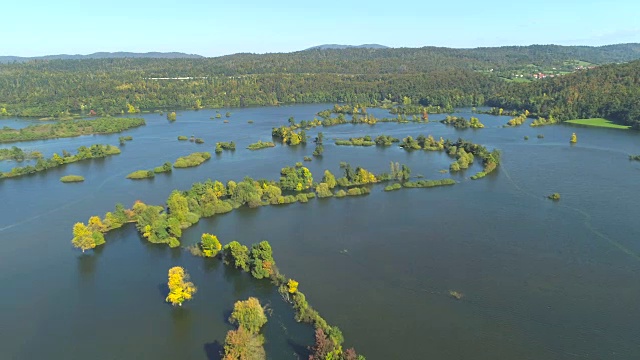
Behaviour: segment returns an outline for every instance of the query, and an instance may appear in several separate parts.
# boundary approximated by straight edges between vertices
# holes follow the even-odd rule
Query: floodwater
[[[410,165],[412,173],[432,180],[450,176],[460,182],[454,186],[428,189],[405,189],[388,193],[378,184],[367,197],[315,199],[308,203],[238,210],[203,220],[183,233],[182,245],[196,243],[203,232],[216,233],[223,243],[235,240],[248,245],[267,239],[272,245],[279,270],[300,282],[300,290],[328,322],[342,329],[347,343],[370,359],[640,359],[640,223],[638,219],[640,162],[628,161],[628,154],[640,153],[638,132],[569,126],[502,128],[509,118],[477,114],[487,128],[458,130],[436,122],[445,115],[431,115],[429,124],[340,125],[306,131],[313,138],[319,130],[325,134],[324,156],[305,163],[318,181],[326,168],[339,175],[341,160],[377,173],[388,171],[390,160]],[[286,124],[288,117],[307,120],[331,105],[303,105],[283,107],[231,109],[232,117],[212,120],[215,110],[181,111],[175,124],[156,114],[144,114],[148,125],[119,134],[3,144],[50,154],[96,143],[117,145],[119,135],[133,135],[117,156],[71,164],[30,176],[0,181],[1,214],[0,219],[0,314],[3,359],[175,359],[216,359],[230,325],[226,322],[235,301],[255,295],[272,310],[264,331],[267,355],[272,359],[307,358],[305,347],[313,343],[313,328],[293,321],[293,312],[268,282],[255,280],[214,260],[197,259],[184,250],[146,243],[130,224],[107,235],[107,245],[84,255],[70,245],[72,224],[112,210],[117,201],[129,206],[136,200],[162,205],[172,189],[188,189],[192,183],[208,179],[279,178],[279,170],[312,154],[314,145],[248,151],[245,146],[258,140],[271,141],[271,127]],[[460,137],[503,151],[501,168],[477,182],[468,178],[481,169],[478,163],[462,174],[441,174],[453,160],[442,152],[407,152],[397,147],[339,147],[332,144],[334,138],[387,134],[400,138],[421,133],[454,140]],[[185,266],[199,289],[193,300],[176,309],[164,303],[167,270],[173,265]],[[134,170],[149,169],[195,151],[211,151],[213,158],[198,168],[175,170],[151,180],[133,181],[124,178]],[[234,140],[238,150],[213,156],[215,142]],[[65,174],[83,175],[85,183],[63,184],[58,179]],[[206,144],[177,141],[177,135],[202,137]],[[562,194],[559,203],[545,199],[553,191]],[[0,171],[6,171],[17,163],[0,161]],[[448,296],[450,289],[463,293],[461,301]],[[578,144],[569,145],[571,132],[578,134]],[[2,124],[21,124],[22,119],[7,119]],[[372,109],[378,117],[386,116],[382,110]]]

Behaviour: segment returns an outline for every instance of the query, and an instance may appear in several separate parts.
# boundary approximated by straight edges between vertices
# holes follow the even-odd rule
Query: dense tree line
[[[487,105],[508,109],[516,109],[530,112],[532,116],[539,116],[547,119],[542,119],[535,125],[573,119],[601,117],[621,122],[632,126],[636,129],[640,129],[640,60],[625,64],[607,65],[591,70],[543,80],[525,84],[511,85],[508,90],[487,98]]]
[[[10,147],[12,148],[0,149],[0,160],[11,160],[20,162],[25,160],[34,159],[38,159],[43,157],[42,153],[38,151],[25,151],[15,146]]]
[[[89,159],[102,158],[108,156],[120,154],[121,150],[117,147],[110,145],[105,145],[95,144],[88,147],[82,146],[77,149],[77,153],[73,155],[65,150],[62,151],[62,156],[54,153],[51,158],[38,157],[35,165],[29,165],[22,167],[14,167],[8,172],[0,172],[0,179],[5,178],[17,177],[47,170],[56,167],[75,162]]]
[[[0,129],[0,142],[9,142],[26,141],[78,136],[82,135],[103,134],[107,134],[121,132],[136,127],[145,125],[144,119],[140,118],[99,118],[94,120],[72,120],[62,121],[52,124],[33,125],[20,129],[14,129],[7,127]]]
[[[251,55],[243,54],[207,59],[100,59],[39,61],[0,65],[0,116],[12,115],[46,117],[67,117],[71,115],[113,114],[136,113],[143,110],[214,107],[233,107],[323,102],[377,105],[394,102],[403,105],[396,111],[401,115],[448,111],[455,107],[488,105],[511,110],[529,111],[532,115],[563,120],[574,118],[607,117],[633,125],[639,123],[638,94],[639,62],[603,66],[593,70],[527,83],[507,83],[489,70],[519,68],[529,65],[560,66],[567,61],[577,59],[599,64],[634,60],[640,57],[639,45],[628,44],[596,48],[548,46],[508,47],[489,49],[446,49],[442,48],[315,50],[286,54]],[[360,121],[368,120],[361,108],[357,108]],[[340,115],[354,114],[353,107],[347,111],[341,111]]]

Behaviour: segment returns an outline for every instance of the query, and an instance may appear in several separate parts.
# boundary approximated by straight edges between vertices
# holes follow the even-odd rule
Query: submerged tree
[[[570,143],[577,143],[577,137],[576,133],[572,133],[570,141]]]
[[[215,257],[222,248],[222,246],[216,235],[205,233],[201,237],[201,245],[202,251],[205,257]]]
[[[227,334],[224,346],[224,355],[223,360],[261,360],[266,359],[266,354],[263,346],[264,340],[264,336],[253,334],[244,328],[240,327],[236,330],[230,330]]]
[[[92,231],[88,228],[82,223],[79,222],[74,225],[73,230],[73,234],[74,236],[72,240],[72,244],[77,248],[81,249],[83,253],[87,250],[95,248],[96,244],[95,240],[92,235]]]
[[[164,301],[171,303],[174,306],[178,305],[181,306],[183,302],[191,299],[197,290],[196,286],[188,280],[191,278],[184,268],[177,266],[171,268],[168,273],[168,280],[169,294]]]
[[[262,326],[267,323],[267,318],[263,308],[257,298],[253,297],[249,297],[246,301],[237,301],[234,305],[234,309],[229,319],[229,322],[247,330],[252,334],[258,334]]]

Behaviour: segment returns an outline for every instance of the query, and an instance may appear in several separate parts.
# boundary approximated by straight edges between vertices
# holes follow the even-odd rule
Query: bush
[[[329,187],[327,183],[322,182],[316,186],[316,191],[319,198],[333,197],[333,194]]]
[[[396,184],[386,186],[384,189],[384,191],[393,191],[398,190],[402,188],[402,185],[399,183],[394,183]]]
[[[554,193],[550,195],[549,194],[548,199],[550,199],[554,201],[559,201],[560,199],[560,194],[558,193]]]
[[[258,141],[258,142],[251,144],[247,147],[247,149],[252,150],[257,150],[271,147],[275,147],[275,143],[271,142],[266,142]]]
[[[210,153],[206,152],[196,152],[184,157],[179,157],[173,165],[176,168],[183,168],[199,166],[200,165],[211,158]]]
[[[343,190],[341,188],[337,193],[336,191],[335,197],[340,198],[344,197],[348,194]]]
[[[81,182],[85,181],[84,180],[84,177],[77,175],[68,175],[60,178],[60,181],[64,183]]]
[[[414,182],[409,181],[404,183],[403,186],[407,188],[428,188],[432,187],[443,186],[454,185],[456,182],[452,179],[441,179],[439,180],[421,180]]]
[[[126,179],[132,179],[136,180],[149,178],[153,178],[155,175],[153,171],[145,170],[139,170],[131,173],[127,175]]]
[[[308,162],[312,161],[312,158],[308,156],[305,156],[303,160]]]
[[[476,180],[484,177],[487,175],[484,171],[481,171],[477,173],[471,177],[472,180]]]
[[[180,141],[187,141],[188,139],[188,137],[186,136],[178,136],[177,140],[178,139]]]
[[[165,162],[163,165],[158,167],[154,168],[153,172],[156,173],[162,173],[171,172],[172,170],[172,164],[169,162]]]

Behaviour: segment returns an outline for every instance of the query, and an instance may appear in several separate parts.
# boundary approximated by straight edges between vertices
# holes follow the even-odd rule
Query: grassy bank
[[[630,126],[622,125],[615,123],[612,121],[602,118],[592,118],[588,119],[578,119],[565,121],[568,123],[588,126],[599,127],[609,128],[622,129],[630,129]]]

